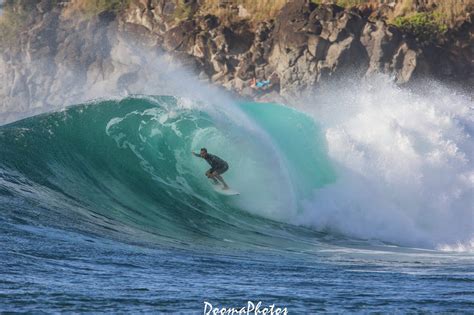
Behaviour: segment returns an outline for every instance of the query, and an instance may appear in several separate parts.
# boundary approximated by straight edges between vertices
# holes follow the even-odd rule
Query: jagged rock
[[[126,12],[123,16],[124,22],[132,24],[139,25],[146,28],[149,31],[153,31],[155,28],[155,21],[154,16],[155,18],[154,12],[148,4],[148,1],[142,0],[133,3],[130,9],[126,11]]]
[[[219,25],[219,18],[218,20],[217,16],[211,15],[206,15],[200,22],[200,27],[203,29],[207,30],[211,30],[217,28]]]
[[[255,65],[249,57],[241,59],[241,60],[238,66],[237,77],[243,80],[249,80],[255,77]]]
[[[452,30],[443,46],[420,46],[408,36],[381,20],[374,22],[367,19],[374,11],[368,7],[365,11],[347,10],[335,5],[317,5],[309,0],[294,0],[288,2],[274,20],[260,22],[255,25],[244,19],[224,23],[215,15],[194,15],[199,5],[199,0],[186,1],[191,14],[183,20],[176,19],[180,10],[175,0],[134,0],[127,10],[118,15],[106,11],[91,19],[66,19],[58,8],[52,9],[50,0],[40,1],[37,9],[28,18],[29,27],[18,36],[18,44],[7,48],[0,55],[0,104],[5,112],[9,108],[29,108],[46,104],[62,104],[65,98],[77,100],[87,92],[89,96],[99,96],[106,87],[131,93],[140,89],[142,74],[148,70],[144,67],[142,50],[170,54],[170,63],[180,62],[196,72],[201,80],[214,82],[244,95],[260,98],[293,95],[307,88],[313,88],[328,80],[344,78],[347,73],[360,78],[381,72],[392,75],[399,84],[406,84],[421,74],[474,82],[474,75],[472,57],[474,53],[472,18]],[[250,89],[250,80],[271,80],[270,85],[263,90]]]
[[[340,42],[333,43],[328,49],[326,59],[319,63],[318,64],[318,71],[320,74],[317,81],[323,80],[327,80],[331,77],[335,77],[338,78],[346,74],[354,75],[355,74],[360,74],[361,69],[367,68],[367,54],[358,40],[354,36],[350,36]]]
[[[417,53],[413,50],[409,49],[408,45],[406,44],[402,44],[394,56],[391,67],[395,70],[396,75],[396,79],[398,83],[405,83],[409,81],[417,67],[418,58]]]
[[[189,48],[194,45],[194,39],[196,27],[195,21],[189,20],[181,23],[177,26],[169,30],[165,35],[164,42],[163,44],[165,49],[172,51],[188,51]]]
[[[369,67],[366,74],[378,73],[376,72],[389,73],[393,68],[389,67],[391,61],[402,40],[401,36],[397,30],[391,27],[386,27],[382,21],[375,23],[367,23],[361,37],[361,43],[366,49],[370,60]]]
[[[308,50],[311,55],[317,60],[321,60],[325,59],[326,54],[330,44],[329,41],[328,41],[321,37],[316,35],[310,35],[308,38]]]
[[[303,0],[296,0],[285,5],[282,9],[276,20],[273,32],[273,37],[277,46],[284,50],[299,49],[305,45],[307,41],[307,35],[303,30],[306,25],[307,25],[309,16],[311,12],[311,7],[307,1]]]
[[[192,55],[196,57],[201,59],[205,59],[208,58],[209,54],[209,37],[207,33],[203,32],[197,34],[195,40],[195,44],[193,48]]]

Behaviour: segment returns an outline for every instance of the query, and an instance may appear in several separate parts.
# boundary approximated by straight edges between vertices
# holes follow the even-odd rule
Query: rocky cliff
[[[473,87],[474,82],[473,59],[473,34],[472,13],[450,30],[441,42],[422,43],[413,35],[385,22],[381,11],[369,11],[358,8],[345,9],[333,4],[317,4],[307,0],[293,0],[286,3],[272,19],[253,20],[238,12],[239,19],[207,14],[193,14],[199,9],[200,1],[164,0],[130,0],[124,10],[106,10],[91,16],[78,16],[72,9],[74,2],[41,0],[29,11],[23,26],[7,44],[3,43],[0,64],[0,90],[2,113],[22,112],[47,105],[55,106],[70,102],[76,102],[89,98],[126,93],[142,93],[144,85],[166,79],[157,75],[163,62],[158,62],[159,56],[164,54],[170,56],[169,62],[178,62],[195,72],[199,80],[210,82],[238,94],[259,99],[286,99],[305,90],[315,89],[332,80],[358,79],[378,73],[388,74],[399,84],[406,84],[421,78],[434,78]],[[9,120],[6,113],[3,120]]]

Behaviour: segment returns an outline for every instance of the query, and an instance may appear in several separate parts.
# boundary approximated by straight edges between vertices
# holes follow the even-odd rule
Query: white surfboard
[[[218,185],[213,185],[214,190],[218,193],[220,194],[229,196],[240,195],[240,192],[237,191],[229,188],[230,189],[223,189],[222,186]]]

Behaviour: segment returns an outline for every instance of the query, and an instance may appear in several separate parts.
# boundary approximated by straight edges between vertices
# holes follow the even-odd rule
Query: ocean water
[[[439,90],[444,97],[418,95],[393,87],[380,89],[376,86],[356,94],[349,89],[338,93],[337,101],[330,94],[300,102],[296,109],[276,104],[251,103],[213,104],[182,97],[137,95],[121,99],[96,101],[20,120],[0,127],[0,240],[0,311],[53,312],[90,312],[203,313],[206,302],[220,308],[242,308],[251,303],[286,308],[289,314],[325,312],[474,312],[473,113],[469,98]],[[230,186],[242,192],[238,197],[217,195],[204,174],[208,164],[190,153],[202,147],[228,161],[231,169],[224,176]]]

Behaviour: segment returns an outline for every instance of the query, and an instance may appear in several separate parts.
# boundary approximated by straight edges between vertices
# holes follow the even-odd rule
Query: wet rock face
[[[322,82],[334,79],[340,79],[347,75],[361,77],[381,72],[392,75],[397,82],[402,84],[410,81],[415,73],[423,74],[430,71],[425,65],[423,51],[412,41],[407,40],[397,29],[387,26],[383,21],[371,22],[358,11],[347,11],[335,5],[317,5],[307,0],[294,0],[284,6],[274,21],[268,21],[253,25],[245,20],[225,26],[221,24],[217,17],[210,15],[185,21],[166,32],[163,48],[170,52],[184,52],[197,59],[202,68],[200,77],[246,95],[258,96],[275,91],[284,96],[290,96],[303,90],[315,87]],[[272,81],[263,89],[249,89],[253,77],[258,81]]]
[[[344,79],[348,76],[359,78],[377,73],[390,74],[397,83],[404,84],[419,76],[434,75],[451,80],[473,80],[472,48],[473,24],[469,19],[452,32],[451,40],[442,47],[421,47],[414,41],[394,27],[386,25],[383,21],[368,21],[368,14],[355,10],[348,11],[334,5],[316,5],[308,0],[295,0],[288,2],[274,20],[253,23],[244,19],[224,23],[215,15],[196,16],[177,22],[176,16],[179,9],[175,0],[135,0],[127,10],[117,15],[105,12],[89,20],[63,19],[61,8],[49,8],[45,6],[33,16],[30,27],[18,37],[18,45],[3,51],[0,60],[0,106],[17,111],[49,104],[57,104],[68,98],[77,101],[77,97],[87,92],[99,96],[106,86],[112,92],[137,92],[148,62],[153,62],[153,58],[145,61],[138,48],[145,48],[156,53],[167,52],[197,73],[200,80],[208,81],[240,94],[257,98],[289,97],[307,89],[312,89],[327,81]],[[186,0],[191,13],[199,6],[199,0]],[[266,82],[262,87],[255,86],[255,81]]]
[[[396,30],[390,28],[382,22],[373,23],[364,18],[357,12],[345,11],[336,5],[314,6],[304,1],[296,1],[283,9],[281,14],[277,19],[273,35],[274,41],[272,54],[268,64],[273,65],[281,79],[281,92],[285,94],[314,86],[323,81],[342,78],[346,75],[364,76],[379,72],[394,74],[398,83],[405,83],[409,81],[416,66],[416,62],[397,61],[404,58],[406,54],[401,55],[398,51],[403,45],[413,59],[421,58],[421,53],[415,45],[409,45]]]
[[[61,12],[53,10],[37,16],[35,24],[20,35],[19,44],[8,48],[3,51],[0,63],[0,72],[3,73],[0,80],[2,86],[0,107],[2,112],[16,111],[20,112],[29,110],[39,107],[62,103],[66,94],[73,98],[79,94],[84,94],[76,87],[84,87],[92,85],[98,79],[109,75],[112,69],[110,63],[111,45],[108,31],[116,26],[116,15],[107,14],[99,15],[87,22],[77,22],[77,24],[67,24],[61,22]],[[80,32],[75,30],[80,28]]]

